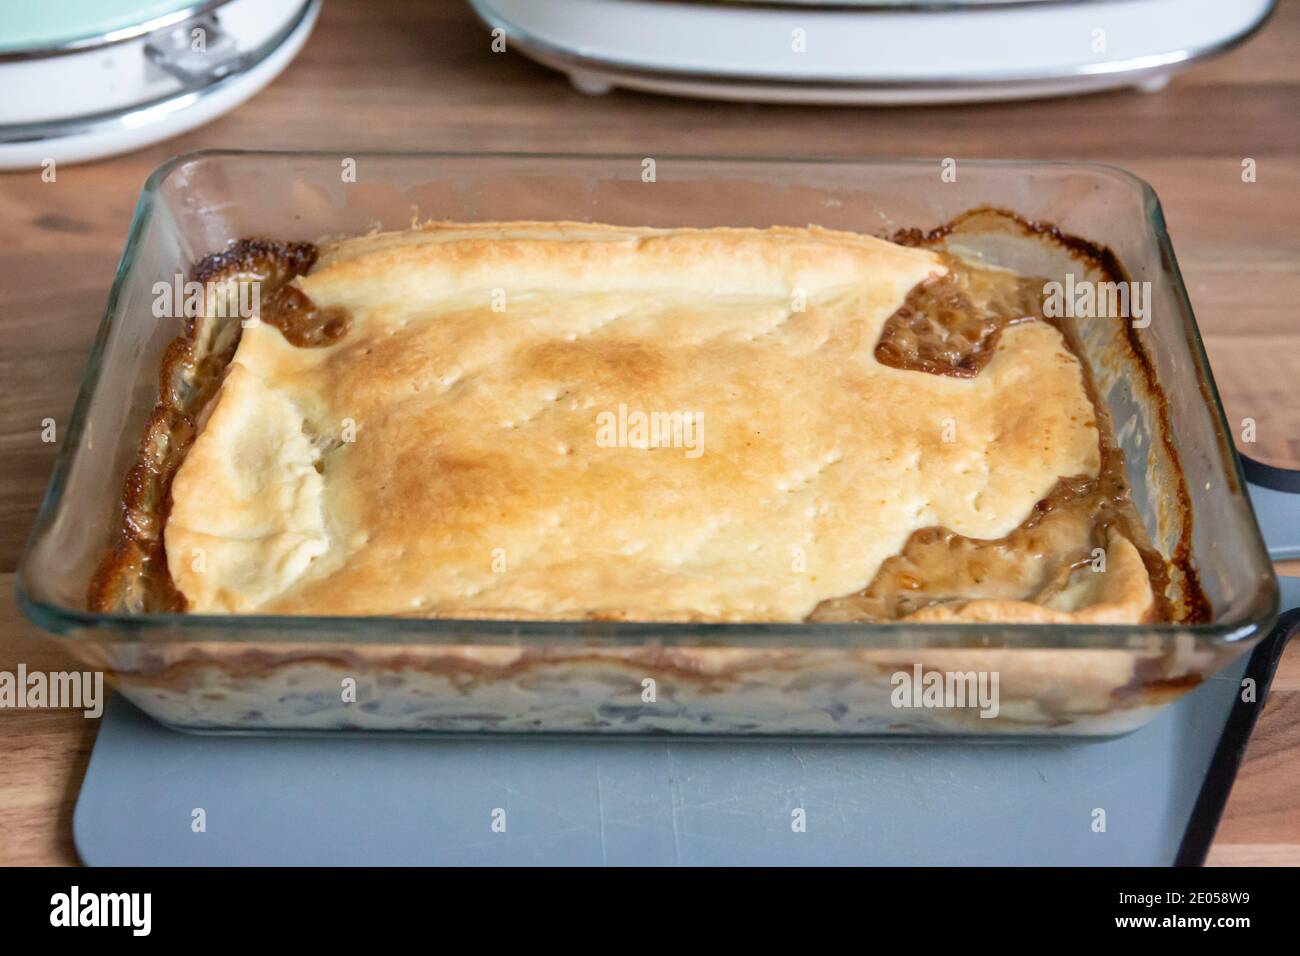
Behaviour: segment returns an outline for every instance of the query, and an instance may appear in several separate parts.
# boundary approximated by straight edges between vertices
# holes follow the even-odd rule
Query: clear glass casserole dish
[[[1106,166],[1061,163],[816,161],[511,155],[251,153],[222,151],[179,156],[156,171],[146,184],[60,456],[18,575],[19,602],[28,616],[153,717],[175,728],[204,731],[689,733],[727,735],[1113,735],[1126,732],[1248,650],[1278,614],[1278,593],[1155,194],[1143,181]],[[303,240],[406,226],[412,219],[597,221],[637,226],[822,226],[886,236],[906,229],[933,230],[982,205],[1060,229],[1010,229],[1000,217],[976,217],[940,241],[963,256],[1060,281],[1094,275],[1096,259],[1062,232],[1110,249],[1133,281],[1150,282],[1150,324],[1128,330],[1122,321],[1083,323],[1080,343],[1123,450],[1133,497],[1155,547],[1194,569],[1213,611],[1206,623],[1120,626],[865,623],[716,624],[105,614],[85,611],[87,586],[120,515],[122,483],[156,399],[161,354],[177,333],[176,320],[153,318],[154,290],[236,238]]]

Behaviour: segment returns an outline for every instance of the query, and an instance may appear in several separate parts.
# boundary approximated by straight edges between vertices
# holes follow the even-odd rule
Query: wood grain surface
[[[1148,180],[1160,195],[1231,423],[1256,420],[1255,456],[1281,464],[1300,465],[1300,314],[1300,43],[1300,0],[1284,0],[1266,29],[1248,44],[1181,77],[1159,94],[1123,92],[1024,103],[919,109],[818,108],[710,103],[623,93],[592,99],[572,90],[566,80],[513,53],[493,54],[485,30],[459,0],[327,0],[320,23],[298,60],[269,88],[226,117],[178,139],[110,161],[59,168],[55,182],[43,182],[38,172],[0,173],[0,215],[6,238],[0,251],[0,671],[73,669],[74,663],[23,619],[13,604],[13,574],[47,482],[57,446],[40,441],[41,420],[67,422],[140,188],[151,170],[173,154],[208,147],[327,149],[346,154],[364,149],[507,150],[748,155],[1086,159],[1114,163]],[[97,725],[69,711],[0,711],[0,864],[75,863],[69,819]],[[1286,654],[1211,853],[1211,863],[1300,865],[1300,646]],[[1257,181],[1241,180],[1245,158],[1256,161]],[[1300,562],[1278,570],[1300,575]]]

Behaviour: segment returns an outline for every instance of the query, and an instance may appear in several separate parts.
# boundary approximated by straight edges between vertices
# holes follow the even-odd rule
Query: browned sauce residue
[[[189,318],[183,333],[167,347],[161,366],[158,401],[141,442],[136,462],[126,478],[122,499],[123,513],[112,547],[93,576],[87,597],[90,610],[106,613],[174,613],[186,611],[186,599],[174,586],[167,564],[162,531],[171,508],[170,489],[173,478],[196,435],[199,416],[215,394],[234,355],[242,329],[240,316],[233,314],[228,319]],[[289,282],[311,269],[318,254],[314,244],[242,240],[196,264],[192,279],[234,295],[240,282],[259,283],[260,319],[279,328],[287,340],[298,346],[325,345],[344,336],[350,321],[341,309],[317,309],[308,297]]]
[[[313,347],[327,345],[345,336],[350,326],[350,318],[345,310],[338,308],[321,308],[316,306],[304,292],[293,286],[285,286],[275,292],[264,312],[264,320],[278,328],[290,344],[299,347]]]
[[[1136,545],[1147,568],[1156,602],[1150,618],[1164,622],[1175,615],[1166,593],[1169,581],[1165,559],[1150,545],[1146,530],[1132,501],[1124,471],[1124,459],[1097,396],[1087,363],[1079,359],[1085,385],[1097,415],[1101,460],[1098,476],[1063,477],[1020,526],[1001,539],[973,539],[939,526],[914,531],[901,553],[886,560],[863,592],[821,602],[809,619],[821,621],[898,620],[923,608],[952,601],[991,599],[1048,604],[1091,567],[1099,548],[1104,554],[1112,528]],[[905,370],[970,378],[976,377],[992,357],[1003,329],[1022,321],[1050,321],[1062,334],[1069,349],[1077,358],[1083,354],[1069,321],[1045,319],[1042,308],[1044,280],[979,267],[945,255],[946,275],[918,285],[884,326],[875,354],[881,363]],[[928,245],[934,238],[911,233],[894,237],[911,245]]]
[[[1123,477],[1122,455],[1116,451],[1106,457],[1100,475],[1063,478],[1035,507],[1029,518],[1004,538],[986,540],[970,538],[938,526],[914,531],[901,553],[886,560],[869,586],[858,594],[822,602],[809,619],[820,621],[895,621],[926,607],[951,601],[994,599],[1048,604],[1082,574],[1091,574],[1097,548],[1105,552],[1110,529],[1115,528],[1138,547],[1149,573],[1156,602],[1153,620],[1170,620],[1172,610],[1164,595],[1168,582],[1163,558],[1149,546]]]
[[[1107,247],[1067,233],[1049,223],[1028,220],[1006,209],[984,206],[967,211],[946,224],[927,232],[915,228],[899,230],[890,238],[900,245],[930,247],[937,245],[972,221],[994,217],[1022,233],[1062,247],[1077,259],[1088,264],[1111,282],[1126,282],[1129,277],[1115,253]],[[1190,496],[1183,480],[1168,487],[1168,493],[1176,499],[1181,516],[1181,532],[1164,567],[1167,577],[1176,573],[1181,580],[1180,603],[1173,618],[1181,622],[1195,623],[1213,620],[1213,608],[1201,585],[1192,550],[1193,516]],[[1152,360],[1135,327],[1125,322],[1124,329],[1131,354],[1142,375],[1141,390],[1154,409],[1158,419],[1157,440],[1181,477],[1181,464],[1169,416],[1168,401],[1159,383]],[[1085,377],[1092,388],[1088,365],[1084,363]],[[1199,383],[1204,391],[1206,384],[1203,380]],[[1094,394],[1094,406],[1099,407]]]
[[[967,378],[976,377],[993,355],[1002,331],[1009,324],[1034,315],[1038,310],[1038,297],[1027,283],[993,283],[980,280],[972,270],[958,268],[952,262],[946,275],[923,282],[911,290],[901,307],[887,320],[875,349],[875,357],[880,363],[894,368]],[[1006,286],[1015,287],[1011,302],[990,301],[990,295],[1007,299]]]
[[[1020,526],[1001,539],[973,539],[939,526],[914,531],[901,553],[886,560],[863,592],[821,602],[809,619],[820,621],[887,621],[900,619],[923,608],[952,601],[991,599],[1047,604],[1076,580],[1076,573],[1089,573],[1098,548],[1104,553],[1112,527],[1135,544],[1144,559],[1156,598],[1154,620],[1170,620],[1173,612],[1165,595],[1168,579],[1164,559],[1150,544],[1125,480],[1123,454],[1115,444],[1108,420],[1098,411],[1101,461],[1098,475],[1063,477]],[[884,365],[918,372],[973,378],[986,366],[1005,327],[1022,321],[1044,321],[1041,296],[1045,281],[977,267],[946,256],[947,275],[918,285],[885,324],[875,355]],[[1073,354],[1081,353],[1070,326],[1053,320]],[[1095,409],[1099,407],[1086,362],[1079,361]]]

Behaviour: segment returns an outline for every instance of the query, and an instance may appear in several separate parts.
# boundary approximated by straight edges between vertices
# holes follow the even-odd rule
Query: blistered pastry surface
[[[431,227],[323,246],[316,268],[294,283],[316,308],[347,317],[346,335],[314,348],[295,347],[269,322],[247,327],[206,420],[175,478],[165,537],[168,569],[191,612],[799,622],[829,602],[863,591],[918,530],[940,527],[971,539],[1001,539],[1016,530],[1062,478],[1097,476],[1101,464],[1098,425],[1079,362],[1057,329],[1041,320],[1012,324],[991,340],[977,373],[965,377],[887,366],[875,354],[884,327],[918,285],[945,275],[945,260],[925,250],[819,229],[654,231],[584,225],[518,224]],[[1110,536],[1108,573],[1054,592],[1054,605],[989,596],[930,608],[931,620],[1138,621],[1152,605],[1146,572],[1126,538]],[[659,448],[628,426],[636,414],[691,415],[703,427]]]

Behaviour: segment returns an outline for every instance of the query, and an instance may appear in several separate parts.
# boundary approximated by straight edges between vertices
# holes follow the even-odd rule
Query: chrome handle
[[[246,69],[256,57],[250,52],[241,52],[236,41],[221,29],[217,15],[213,13],[192,18],[161,32],[144,46],[144,53],[149,62],[171,75],[190,88],[205,86]]]

